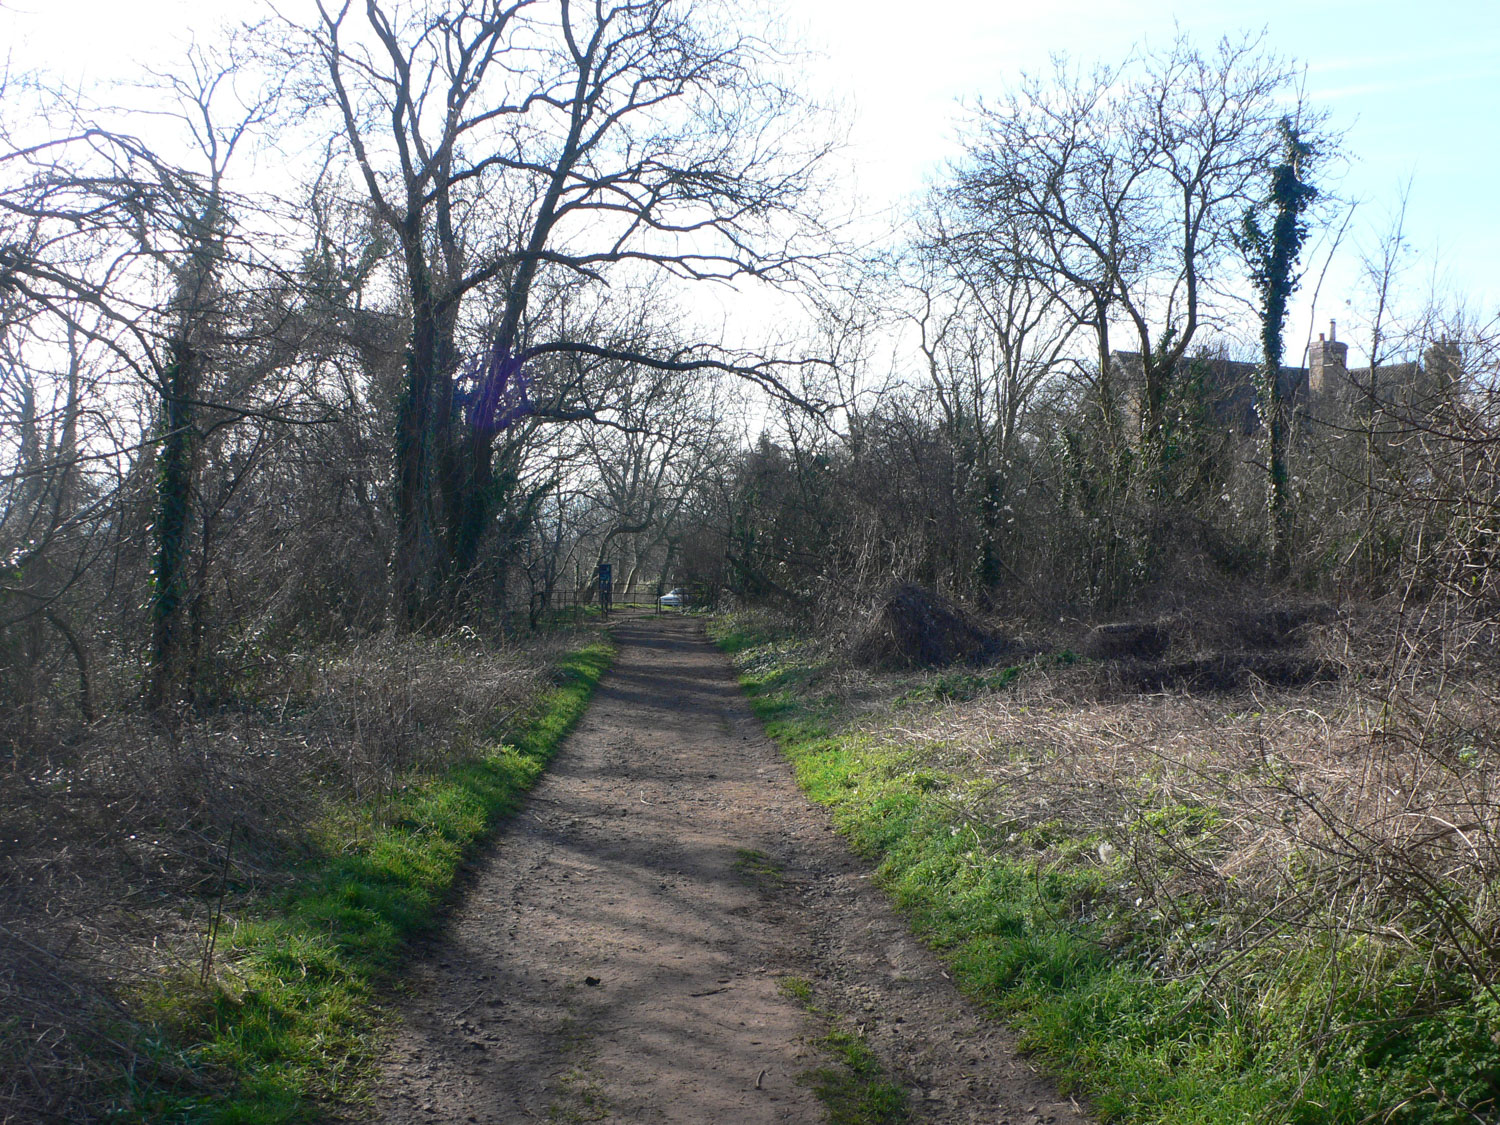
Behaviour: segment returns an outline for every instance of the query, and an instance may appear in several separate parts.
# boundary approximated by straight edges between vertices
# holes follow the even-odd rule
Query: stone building
[[[1405,412],[1430,410],[1437,400],[1448,393],[1460,374],[1461,361],[1456,345],[1442,341],[1428,348],[1421,362],[1404,362],[1352,368],[1348,367],[1348,343],[1338,340],[1336,322],[1331,322],[1328,334],[1321,333],[1309,349],[1308,366],[1282,366],[1278,379],[1281,392],[1300,418],[1335,422],[1346,421],[1367,413],[1372,403]],[[1260,427],[1256,389],[1258,364],[1202,353],[1186,361],[1193,377],[1201,379],[1204,403],[1213,422],[1248,437]],[[1113,352],[1120,383],[1125,390],[1127,415],[1134,416],[1134,391],[1139,385],[1142,369],[1139,352]]]

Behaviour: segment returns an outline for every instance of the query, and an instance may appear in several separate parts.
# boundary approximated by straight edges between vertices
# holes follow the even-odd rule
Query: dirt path
[[[825,815],[799,795],[784,760],[760,732],[725,662],[691,620],[645,618],[618,625],[619,661],[531,799],[485,857],[448,929],[418,960],[377,1095],[381,1120],[388,1123],[570,1121],[720,1123],[819,1122],[824,1111],[798,1076],[827,1061],[807,1040],[815,1028],[805,1010],[779,986],[785,976],[812,981],[815,1001],[863,1030],[893,1079],[908,1085],[920,1121],[1081,1125],[1086,1120],[1015,1058],[1003,1033],[975,1019],[928,952],[915,942],[832,830]]]

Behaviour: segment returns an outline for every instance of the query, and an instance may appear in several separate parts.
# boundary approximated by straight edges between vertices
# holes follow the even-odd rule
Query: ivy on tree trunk
[[[148,705],[155,709],[173,701],[182,679],[184,642],[183,611],[187,590],[188,534],[195,450],[193,407],[197,360],[192,349],[180,341],[162,375],[162,436],[158,455],[157,506],[151,611],[152,633],[151,671],[148,683]]]
[[[1251,268],[1251,279],[1260,298],[1262,360],[1257,379],[1258,409],[1264,429],[1264,451],[1267,480],[1267,526],[1272,570],[1279,575],[1288,570],[1292,520],[1288,458],[1290,422],[1289,395],[1280,378],[1284,353],[1283,333],[1288,305],[1298,283],[1296,268],[1308,228],[1302,216],[1319,193],[1304,177],[1305,166],[1316,153],[1291,119],[1283,117],[1280,121],[1281,160],[1272,170],[1269,194],[1262,203],[1246,212],[1237,241]]]

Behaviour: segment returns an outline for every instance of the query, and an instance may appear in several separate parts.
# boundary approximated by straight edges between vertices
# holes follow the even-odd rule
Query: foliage
[[[1291,397],[1283,387],[1283,335],[1289,301],[1297,286],[1296,267],[1309,229],[1303,215],[1319,194],[1305,178],[1316,149],[1288,117],[1278,122],[1283,144],[1279,162],[1271,171],[1269,191],[1260,208],[1271,213],[1270,231],[1264,229],[1256,208],[1247,210],[1236,243],[1250,264],[1250,279],[1260,299],[1262,361],[1257,386],[1258,407],[1265,434],[1268,522],[1272,561],[1280,572],[1287,570],[1291,528],[1287,449]]]

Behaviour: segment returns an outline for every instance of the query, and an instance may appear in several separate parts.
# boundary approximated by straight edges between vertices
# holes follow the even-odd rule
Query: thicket
[[[1244,398],[1256,365],[1206,354],[1185,362],[1166,406],[1167,464],[1153,469],[1137,443],[1119,441],[1090,422],[1089,405],[1066,386],[1049,387],[1027,403],[1011,453],[985,452],[922,391],[890,393],[835,434],[809,426],[787,439],[764,434],[735,464],[717,520],[698,528],[687,563],[695,580],[734,595],[808,605],[827,625],[848,627],[897,582],[913,582],[973,606],[1026,614],[1059,611],[1081,620],[1182,610],[1196,597],[1409,599],[1431,624],[1434,613],[1479,627],[1494,612],[1495,458],[1500,435],[1499,332],[1428,321],[1407,338],[1409,361],[1385,366],[1396,378],[1424,382],[1438,365],[1443,389],[1414,402],[1373,401],[1358,385],[1368,374],[1350,373],[1343,400],[1323,414],[1307,408],[1294,417],[1287,451],[1290,513],[1286,570],[1277,563],[1278,546],[1268,532],[1259,428],[1241,424],[1243,400],[1227,419],[1231,394]]]

